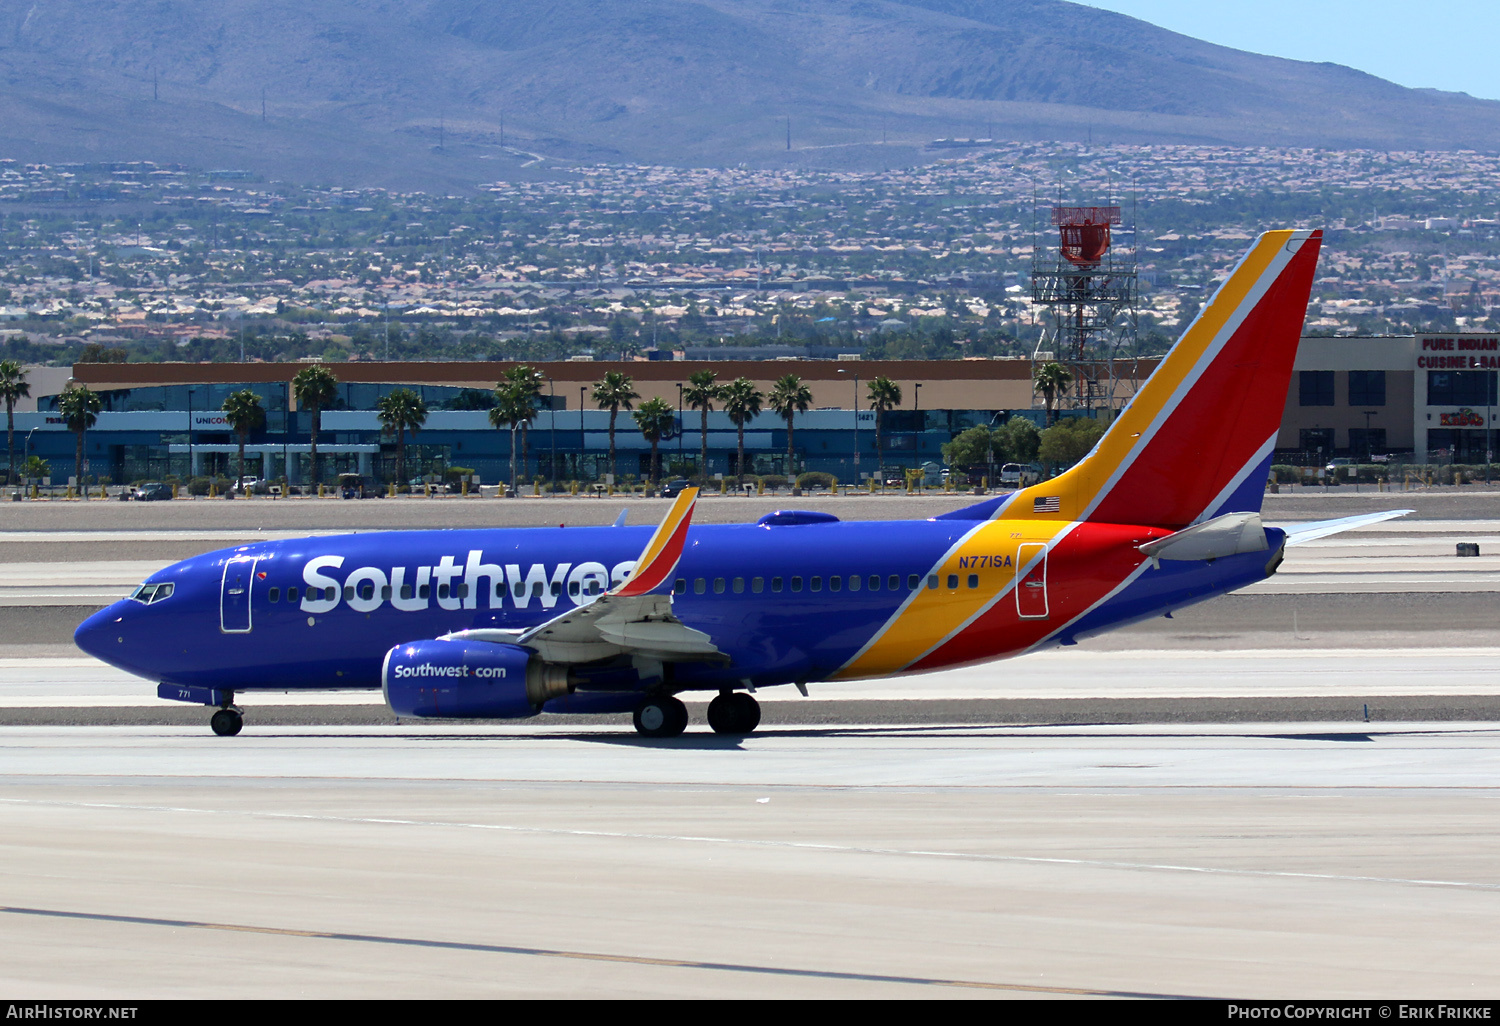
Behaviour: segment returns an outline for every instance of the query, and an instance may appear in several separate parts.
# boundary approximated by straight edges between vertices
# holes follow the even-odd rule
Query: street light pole
[[[676,429],[678,434],[679,448],[679,474],[683,469],[684,460],[683,449],[683,412],[684,386],[682,382],[677,382],[676,387],[679,395],[678,414]]]
[[[920,393],[921,383],[915,383],[913,392],[914,398],[914,414],[915,418],[914,429],[914,460],[917,467],[921,467],[920,452],[920,444],[922,427],[920,409]]]
[[[580,396],[579,410],[580,416],[580,438],[578,452],[579,465],[578,469],[581,477],[581,460],[586,451],[585,437],[584,432],[584,403],[587,386],[579,386]]]
[[[555,380],[549,376],[549,425],[551,450],[549,480],[555,493],[556,487],[556,411]]]
[[[852,374],[854,388],[852,410],[854,419],[853,434],[853,455],[852,462],[855,469],[854,473],[856,482],[859,476],[860,454],[858,424],[859,402],[859,394],[858,390],[859,378],[857,372],[852,372],[844,368],[837,368],[837,374]]]

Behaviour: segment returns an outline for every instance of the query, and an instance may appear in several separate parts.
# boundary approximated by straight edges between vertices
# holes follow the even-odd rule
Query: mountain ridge
[[[1343,148],[1500,150],[1500,102],[1396,85],[1355,69],[1244,53],[1063,0],[560,0],[543,4],[448,0],[325,0],[309,8],[289,0],[87,0],[0,0],[0,152],[26,160],[147,159],[234,166],[301,180],[436,187],[537,173],[536,152],[564,160],[700,165],[813,163],[871,166],[919,163],[923,144],[938,137],[995,135],[1015,139],[1209,143]],[[789,116],[794,149],[784,147]]]

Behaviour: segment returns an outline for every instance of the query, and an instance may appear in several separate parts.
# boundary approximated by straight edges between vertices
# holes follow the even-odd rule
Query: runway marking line
[[[828,970],[802,969],[737,963],[671,959],[558,949],[327,931],[318,931],[151,917],[7,906],[0,906],[0,913],[48,918],[266,935],[527,956],[805,978],[1030,993],[1122,998],[1204,1000],[1195,996],[1145,992],[978,981]]]
[[[991,854],[937,850],[901,849],[793,841],[554,828],[448,821],[428,821],[381,817],[354,817],[114,803],[96,803],[30,799],[0,798],[0,804],[82,808],[230,816],[382,826],[407,826],[606,839],[677,842],[731,846],[778,848],[845,854],[890,856],[1008,864],[1074,866],[1133,871],[1166,872],[1259,878],[1384,884],[1498,892],[1500,883],[1270,870],[1263,870],[1095,859]]]

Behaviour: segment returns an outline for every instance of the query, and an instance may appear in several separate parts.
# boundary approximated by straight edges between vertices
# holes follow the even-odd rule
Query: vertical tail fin
[[[1224,513],[1258,511],[1290,383],[1322,237],[1321,231],[1285,231],[1263,233],[1084,461],[1053,480],[1023,490],[997,515],[1002,518],[1108,522],[1177,528]]]

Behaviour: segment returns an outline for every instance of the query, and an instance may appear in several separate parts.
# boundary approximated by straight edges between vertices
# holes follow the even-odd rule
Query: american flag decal
[[[1033,510],[1036,513],[1051,513],[1060,511],[1060,496],[1048,496],[1046,497],[1039,497],[1034,499]]]

